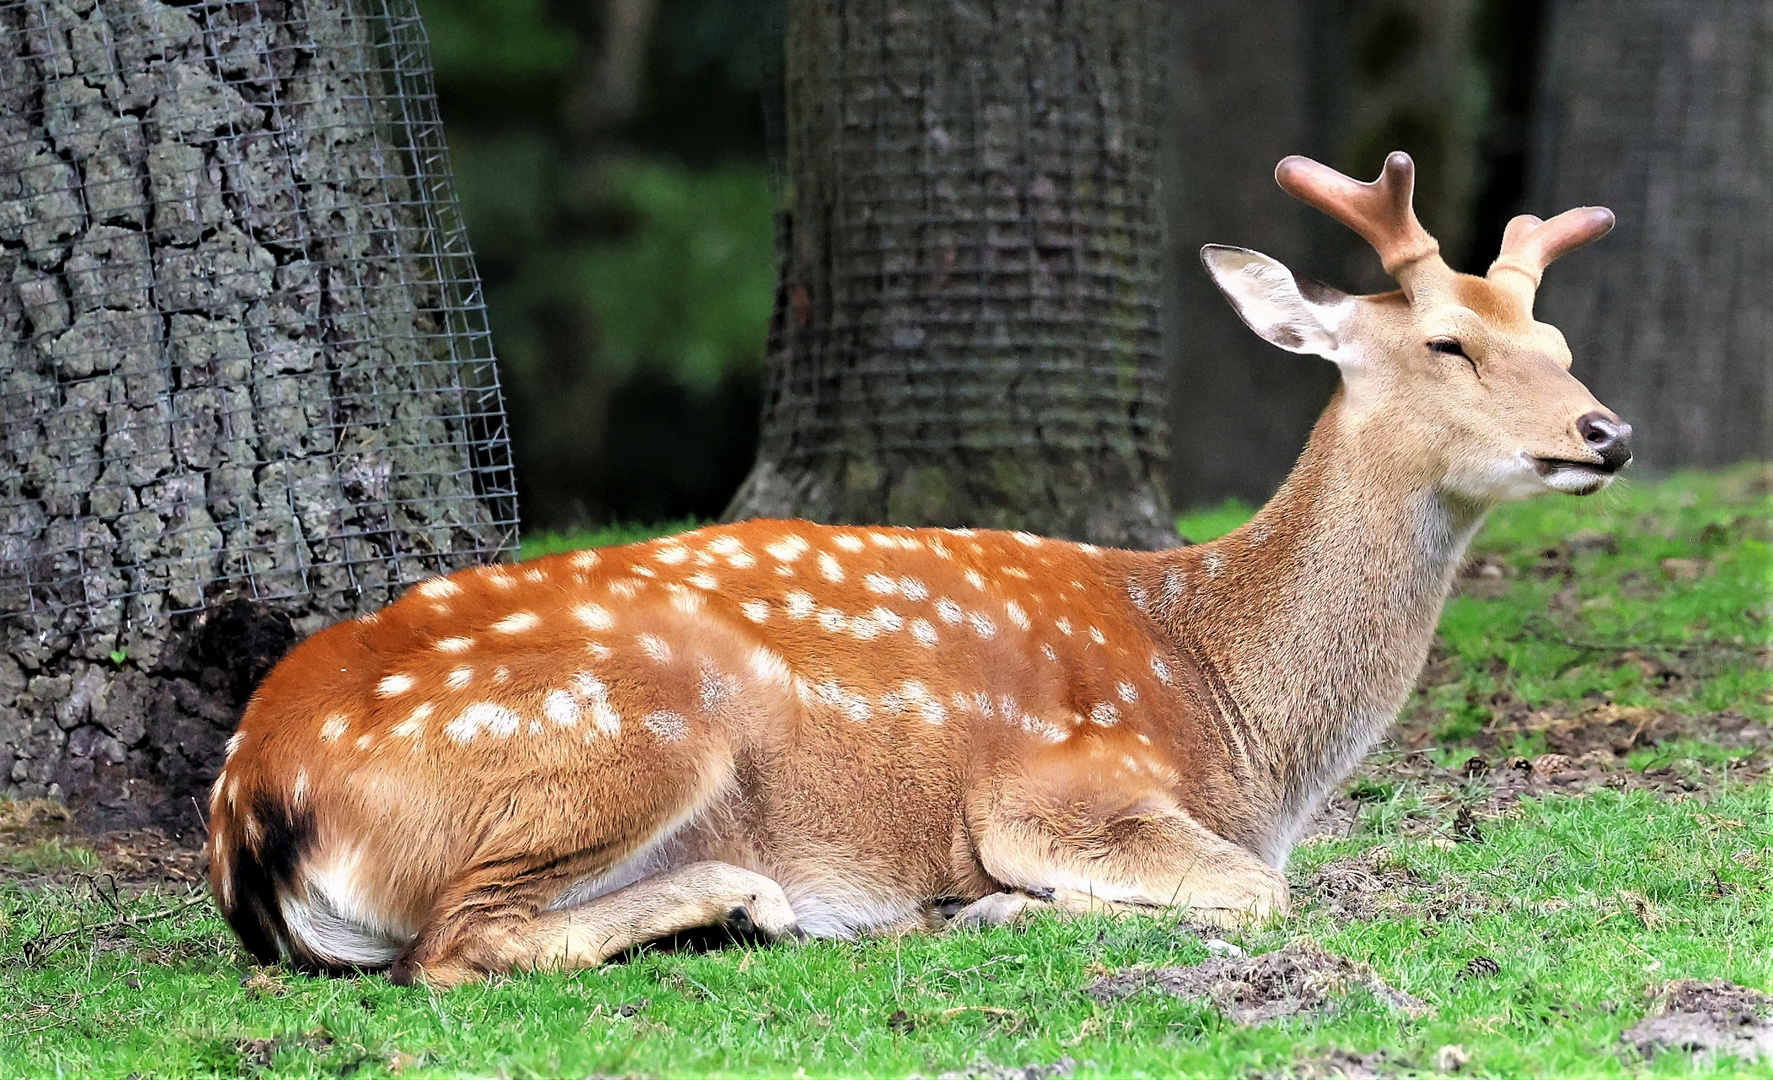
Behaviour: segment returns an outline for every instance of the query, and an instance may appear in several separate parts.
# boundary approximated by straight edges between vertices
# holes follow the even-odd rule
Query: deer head
[[[1343,422],[1381,433],[1392,467],[1420,472],[1419,480],[1480,506],[1549,491],[1586,495],[1601,490],[1630,459],[1631,427],[1602,405],[1569,371],[1573,357],[1560,331],[1533,318],[1534,296],[1546,264],[1610,231],[1614,215],[1600,207],[1575,208],[1546,221],[1524,214],[1508,225],[1499,256],[1483,278],[1454,272],[1441,258],[1438,244],[1419,224],[1412,207],[1414,165],[1407,153],[1393,152],[1376,182],[1361,183],[1303,156],[1288,157],[1277,166],[1276,180],[1285,191],[1352,228],[1372,245],[1401,290],[1356,297],[1298,276],[1269,256],[1243,248],[1209,245],[1201,251],[1204,263],[1245,323],[1266,340],[1291,352],[1317,354],[1337,364],[1342,374]]]

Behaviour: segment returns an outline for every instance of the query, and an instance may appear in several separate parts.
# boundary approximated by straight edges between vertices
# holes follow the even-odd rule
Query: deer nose
[[[1577,422],[1578,431],[1589,448],[1600,455],[1602,468],[1610,472],[1615,471],[1629,463],[1632,458],[1631,447],[1632,429],[1629,424],[1609,413],[1596,411],[1583,415]]]

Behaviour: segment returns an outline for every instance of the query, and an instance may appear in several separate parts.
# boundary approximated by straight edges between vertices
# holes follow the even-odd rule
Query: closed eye
[[[1466,360],[1475,375],[1481,379],[1481,375],[1475,362],[1465,351],[1461,343],[1455,339],[1449,338],[1435,338],[1428,342],[1428,348],[1433,352],[1462,358]]]

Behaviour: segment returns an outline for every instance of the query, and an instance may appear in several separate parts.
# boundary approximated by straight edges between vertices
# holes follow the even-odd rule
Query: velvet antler
[[[1313,160],[1297,155],[1284,158],[1276,168],[1276,181],[1286,192],[1355,230],[1376,249],[1388,274],[1396,277],[1403,267],[1440,251],[1438,242],[1423,229],[1413,210],[1414,163],[1408,154],[1398,150],[1387,157],[1380,177],[1371,183],[1360,182]]]
[[[1605,207],[1581,207],[1566,211],[1549,220],[1544,220],[1532,215],[1515,216],[1506,227],[1499,256],[1490,267],[1487,276],[1494,279],[1499,271],[1510,270],[1527,276],[1536,291],[1545,267],[1558,258],[1605,235],[1615,224],[1614,214]]]

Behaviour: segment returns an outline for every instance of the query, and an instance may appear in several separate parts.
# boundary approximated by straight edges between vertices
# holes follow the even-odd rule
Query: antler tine
[[[1380,256],[1386,272],[1395,277],[1404,266],[1439,252],[1439,243],[1422,228],[1413,210],[1414,162],[1406,152],[1396,151],[1387,156],[1380,178],[1365,184],[1313,160],[1297,155],[1284,158],[1276,168],[1276,181],[1286,192],[1350,227],[1372,245]]]
[[[1522,215],[1512,218],[1506,228],[1499,255],[1486,275],[1493,278],[1499,270],[1512,270],[1527,276],[1536,290],[1546,266],[1558,258],[1605,235],[1615,224],[1614,214],[1605,207],[1581,207],[1566,211],[1549,220],[1544,220],[1532,215]]]

